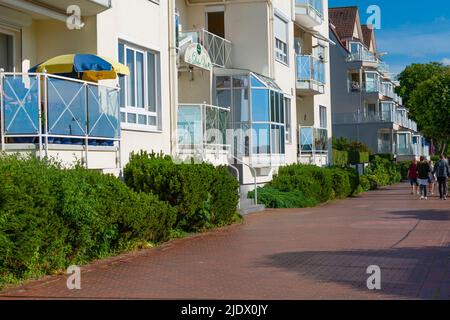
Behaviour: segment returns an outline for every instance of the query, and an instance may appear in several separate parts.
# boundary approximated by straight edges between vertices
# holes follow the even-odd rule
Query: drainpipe
[[[168,42],[169,40],[169,94],[170,106],[169,110],[170,126],[170,152],[172,156],[176,156],[176,144],[177,134],[176,130],[177,124],[177,109],[178,97],[177,76],[178,72],[177,65],[177,57],[178,55],[176,45],[176,38],[175,31],[176,33],[175,22],[175,0],[168,0],[169,31]]]

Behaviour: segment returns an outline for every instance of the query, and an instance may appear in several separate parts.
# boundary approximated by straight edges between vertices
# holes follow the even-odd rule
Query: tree
[[[423,82],[443,72],[445,70],[450,68],[444,66],[440,63],[434,62],[424,64],[413,64],[405,68],[405,70],[397,77],[400,82],[400,86],[396,90],[397,94],[399,94],[403,99],[403,103],[405,107],[409,109],[411,118],[417,122],[416,113],[421,112],[421,106],[415,104],[411,102],[411,97],[415,89]]]
[[[415,120],[420,124],[421,130],[427,137],[432,139],[437,142],[440,153],[444,153],[450,140],[450,68],[444,68],[441,72],[422,82],[414,89],[410,95],[409,105],[415,110]]]

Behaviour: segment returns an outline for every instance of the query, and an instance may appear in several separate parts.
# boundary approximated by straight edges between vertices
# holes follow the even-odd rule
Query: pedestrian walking
[[[417,192],[418,195],[419,193],[418,175],[417,168],[417,161],[418,160],[414,159],[408,170],[408,174],[407,175],[411,185],[411,194],[413,195]]]
[[[430,165],[430,169],[431,171],[429,175],[429,194],[434,195],[436,182],[437,180],[436,176],[434,172],[434,165],[433,161],[430,160],[429,165]]]
[[[429,175],[431,171],[430,168],[428,161],[426,161],[425,157],[421,156],[420,161],[417,166],[418,174],[418,182],[420,186],[420,190],[421,200],[428,200],[427,187],[428,189],[429,181]]]
[[[436,174],[437,179],[439,186],[439,191],[440,199],[442,200],[446,200],[447,198],[448,186],[448,179],[450,176],[450,172],[449,165],[444,156],[442,155],[441,154],[440,158],[433,171],[434,174]]]

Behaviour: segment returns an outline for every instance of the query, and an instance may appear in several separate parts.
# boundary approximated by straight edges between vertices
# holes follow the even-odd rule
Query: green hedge
[[[347,166],[349,162],[349,156],[347,151],[341,151],[334,149],[333,150],[333,162],[335,166],[339,166],[344,167],[342,166]]]
[[[29,158],[19,158],[15,156],[0,156],[0,287],[6,283],[47,274],[74,264],[80,264],[120,252],[148,242],[156,243],[168,239],[176,218],[176,211],[169,204],[160,201],[154,194],[137,193],[128,188],[124,183],[115,177],[79,168],[64,171],[58,164]]]
[[[348,153],[348,162],[351,164],[360,164],[369,163],[369,159],[370,155],[368,152],[350,151]]]
[[[226,167],[217,168],[209,164],[175,164],[170,157],[158,154],[142,152],[138,154],[132,154],[129,162],[124,170],[125,181],[128,186],[136,191],[152,193],[158,195],[160,199],[168,202],[177,209],[177,215],[175,227],[187,231],[195,231],[213,227],[227,225],[238,219],[237,208],[239,197],[238,189],[239,185],[238,181],[231,175]]]
[[[258,203],[263,204],[268,208],[299,208],[314,207],[319,203],[317,201],[311,198],[306,197],[303,192],[296,190],[285,192],[279,190],[269,186],[265,186],[267,187],[258,188]],[[254,191],[249,193],[249,198],[254,199]]]
[[[370,162],[374,161],[376,157],[378,157],[389,161],[392,162],[395,160],[395,156],[392,154],[377,154],[375,155],[371,155],[369,161],[370,159]]]
[[[388,160],[379,156],[375,156],[369,167],[366,170],[365,174],[369,180],[370,184],[370,189],[373,190],[383,186],[394,184],[399,182],[402,180],[402,176],[401,172],[399,168],[395,163]]]

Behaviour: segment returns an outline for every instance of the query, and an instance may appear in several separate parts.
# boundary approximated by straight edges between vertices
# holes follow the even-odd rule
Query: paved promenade
[[[171,242],[157,249],[152,249],[103,261],[86,267],[82,269],[82,290],[69,291],[66,286],[67,276],[49,277],[3,293],[3,297],[16,298],[86,298],[193,299],[443,299],[450,299],[450,201],[440,201],[436,197],[424,202],[409,194],[408,186],[403,184],[349,199],[337,201],[312,209],[272,210],[248,216],[243,224],[203,235]],[[365,282],[369,276],[365,271],[369,265],[378,265],[381,269],[381,291],[369,291]]]

